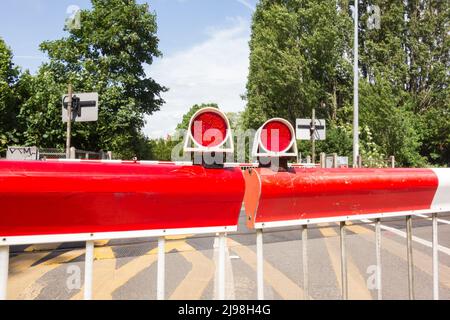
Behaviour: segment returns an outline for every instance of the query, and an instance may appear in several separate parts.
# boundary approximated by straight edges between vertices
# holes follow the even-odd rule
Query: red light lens
[[[284,123],[280,121],[275,120],[268,123],[262,128],[261,133],[261,142],[264,147],[269,151],[273,152],[277,152],[284,151],[290,145],[292,138],[292,134],[290,128]]]
[[[226,137],[227,129],[227,124],[224,118],[220,114],[213,112],[208,111],[200,114],[193,120],[193,124],[191,128],[192,136],[196,142],[205,147],[214,147],[219,145],[223,142]]]

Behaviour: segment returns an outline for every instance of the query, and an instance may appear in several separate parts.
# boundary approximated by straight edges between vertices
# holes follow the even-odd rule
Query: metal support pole
[[[70,159],[71,136],[71,128],[72,108],[72,86],[70,83],[68,86],[68,97],[67,116],[67,124],[66,143],[66,159]]]
[[[432,265],[433,269],[433,299],[435,300],[439,300],[439,256],[438,245],[439,247],[438,240],[438,228],[437,213],[433,213],[432,218],[432,233],[433,237],[432,242],[433,254],[433,261]]]
[[[358,159],[357,158],[359,154],[359,91],[359,84],[358,49],[358,21],[359,17],[358,2],[359,0],[354,1],[354,63],[353,74],[354,72],[354,93],[353,128],[353,167],[357,167],[355,165]]]
[[[90,300],[92,299],[92,295],[93,273],[94,251],[94,241],[86,241],[85,259],[84,292],[84,300]]]
[[[224,233],[220,233],[219,236],[219,252],[218,273],[218,299],[221,300],[225,300],[225,265],[226,243],[226,234]]]
[[[414,286],[414,267],[413,258],[412,237],[412,218],[410,215],[406,217],[407,245],[407,252],[408,274],[408,285],[409,297],[410,301],[415,299]]]
[[[311,151],[312,159],[312,163],[315,164],[315,133],[316,129],[315,124],[315,110],[313,107],[312,111],[311,130],[311,137],[310,135],[311,142],[311,146],[312,150]]]
[[[303,280],[304,294],[304,298],[305,300],[309,300],[309,283],[308,262],[308,248],[307,244],[308,240],[308,232],[307,225],[303,225],[302,228],[302,251],[303,273]]]
[[[347,271],[347,262],[346,257],[345,236],[345,221],[341,222],[340,223],[340,238],[341,260],[341,270],[342,292],[342,299],[347,301],[348,297],[348,292]]]
[[[157,300],[164,300],[165,296],[165,238],[163,237],[159,237],[158,240],[158,251],[157,272]]]
[[[6,300],[7,296],[8,271],[9,269],[9,246],[0,246],[0,300]]]
[[[378,300],[382,300],[382,283],[381,278],[382,272],[381,251],[381,223],[380,218],[376,219],[375,227],[376,241],[375,239],[376,245],[376,261],[377,265],[376,274],[376,283],[378,296]]]
[[[263,264],[264,261],[263,256],[263,233],[262,229],[257,229],[259,230],[256,230],[257,262],[257,299],[260,300],[264,300],[264,285]]]

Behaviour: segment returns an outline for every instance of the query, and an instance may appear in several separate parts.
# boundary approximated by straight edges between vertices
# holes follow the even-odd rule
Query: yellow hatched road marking
[[[76,250],[72,251],[66,252],[57,257],[48,260],[36,266],[27,268],[26,271],[18,273],[11,273],[8,282],[8,299],[35,299],[40,293],[45,286],[38,280],[44,276],[44,275],[60,266],[63,263],[71,261],[84,254],[84,250]],[[14,263],[19,263],[20,258]],[[27,258],[26,261],[30,261]]]
[[[305,296],[302,288],[301,288],[284,274],[267,261],[264,261],[264,279],[283,299],[288,300],[293,300],[300,299]],[[250,249],[231,239],[228,239],[228,243],[230,244],[230,250],[234,251],[242,260],[254,270],[256,271],[256,254]]]
[[[205,255],[191,246],[184,242],[179,244],[181,245],[176,248],[179,250],[181,249],[181,253],[187,261],[191,262],[192,268],[183,281],[182,281],[169,298],[173,300],[184,300],[182,299],[196,300],[201,298],[204,291],[215,274],[215,265],[213,261],[205,256]]]
[[[51,251],[56,249],[62,244],[60,243],[51,243],[49,244],[41,244],[31,245],[24,249],[24,252],[28,252],[45,251]]]
[[[115,255],[113,250],[112,247],[96,247],[94,251],[94,259],[96,260],[115,259]]]
[[[9,267],[9,274],[10,276],[24,271],[27,270],[32,267],[32,265],[36,263],[51,253],[49,252],[38,252],[34,253],[30,253],[20,254],[17,256],[10,258]]]
[[[166,240],[179,240],[186,239],[194,235],[191,234],[189,235],[179,235],[165,236]]]
[[[324,237],[333,237],[337,236],[337,234],[333,227],[331,226],[327,223],[320,223],[322,224],[318,224],[319,230]]]
[[[95,240],[94,243],[95,246],[98,247],[106,246],[108,244],[110,240]]]
[[[150,267],[157,259],[158,248],[154,248],[143,255],[132,260],[117,270],[115,268],[115,259],[110,259],[106,258],[95,263],[93,281],[93,295],[95,299],[105,300],[112,299],[113,292],[122,286],[144,269]],[[182,240],[166,241],[165,252],[167,253],[173,250],[181,251],[182,255],[192,262],[193,268],[184,281],[180,284],[181,288],[176,290],[171,298],[176,299],[183,299],[182,295],[191,297],[196,296],[200,297],[212,276],[214,268],[209,266],[212,262]],[[83,295],[83,287],[79,292],[70,299],[82,299]]]
[[[351,299],[372,299],[372,296],[370,292],[367,287],[366,281],[353,261],[347,251],[347,262],[349,297]],[[342,288],[341,277],[341,270],[340,266],[341,262],[340,257],[340,248],[339,243],[337,238],[338,234],[333,228],[321,228],[320,231],[325,237],[324,241],[327,248],[328,254],[330,258],[331,264],[335,274],[338,283],[341,289]],[[329,237],[334,237],[333,239],[329,239]]]
[[[346,229],[347,229],[357,234],[364,234],[373,233],[373,230],[371,230],[363,225],[358,225],[354,224],[351,222],[347,222],[347,224]]]

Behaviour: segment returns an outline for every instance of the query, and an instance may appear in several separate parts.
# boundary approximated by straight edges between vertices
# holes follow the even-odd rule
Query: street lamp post
[[[359,81],[358,58],[358,1],[360,0],[355,0],[354,7],[354,71],[354,107],[353,132],[353,167],[358,167],[359,145],[359,99],[358,95],[359,87]]]

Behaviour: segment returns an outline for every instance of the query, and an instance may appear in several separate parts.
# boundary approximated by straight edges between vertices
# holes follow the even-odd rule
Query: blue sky
[[[151,11],[157,14],[159,47],[163,54],[162,58],[155,61],[153,65],[146,67],[147,74],[170,89],[164,96],[166,103],[161,110],[148,118],[144,132],[152,138],[165,136],[172,132],[184,113],[195,103],[217,102],[224,111],[241,111],[244,107],[244,103],[239,96],[245,92],[245,84],[248,71],[248,45],[251,16],[257,0],[138,0],[138,2],[149,2]],[[68,15],[67,9],[73,4],[83,9],[92,7],[89,0],[4,0],[0,2],[0,35],[13,50],[15,64],[34,73],[46,57],[38,48],[41,41],[57,39],[67,35],[63,30],[64,21]]]

